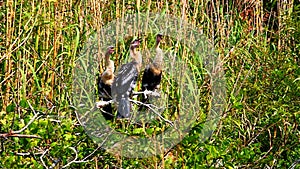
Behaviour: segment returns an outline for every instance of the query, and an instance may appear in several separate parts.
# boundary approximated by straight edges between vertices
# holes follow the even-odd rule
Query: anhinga
[[[142,91],[146,91],[146,90],[150,91],[154,91],[159,88],[162,76],[163,58],[163,54],[164,55],[162,50],[159,46],[163,36],[160,34],[159,33],[156,37],[156,47],[155,45],[156,55],[153,61],[153,62],[146,66],[146,67],[143,74],[142,81]],[[141,102],[145,103],[148,101],[148,97],[144,94],[142,96]],[[141,109],[145,106],[141,106],[139,110],[143,110]]]
[[[140,40],[135,40],[131,43],[130,48],[130,56],[132,57],[132,61],[126,64],[122,65],[115,80],[112,85],[112,95],[118,105],[118,111],[117,118],[126,118],[130,117],[130,110],[131,108],[129,98],[131,97],[133,89],[135,88],[137,80],[142,63],[142,57],[141,53],[137,50],[140,44]]]
[[[110,59],[111,54],[114,52],[114,47],[110,46],[109,46],[105,54],[105,64],[106,68],[104,72],[102,74],[100,79],[99,77],[98,86],[98,93],[101,101],[107,101],[112,100],[111,91],[111,87],[114,80],[114,62],[111,60]],[[106,120],[112,120],[113,118],[112,112],[112,108],[111,104],[109,104],[102,107],[103,112],[104,110],[103,116],[104,116]]]

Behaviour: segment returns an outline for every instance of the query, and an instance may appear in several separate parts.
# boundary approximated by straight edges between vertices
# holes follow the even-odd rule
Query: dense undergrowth
[[[300,61],[299,57],[300,51],[300,6],[298,1],[220,1],[118,1],[42,1],[10,1],[0,2],[0,51],[0,82],[1,86],[0,113],[0,168],[40,168],[53,166],[57,168],[67,167],[76,168],[231,168],[287,168],[300,158]],[[221,59],[226,78],[227,92],[226,105],[217,128],[209,139],[202,143],[200,134],[203,126],[200,116],[187,137],[169,151],[153,157],[140,159],[132,159],[113,155],[106,152],[96,144],[86,135],[77,118],[72,100],[72,83],[76,61],[90,35],[98,32],[106,24],[129,13],[144,13],[148,11],[155,13],[167,13],[183,18],[209,38]],[[202,70],[200,61],[195,57],[187,57],[197,79],[197,83],[203,90],[200,95],[201,111],[205,114],[210,109],[209,82]],[[122,56],[128,49],[119,44],[115,56],[116,66],[124,61]],[[164,76],[163,86],[169,83],[168,76]],[[164,49],[174,50],[165,45]],[[162,90],[174,90],[170,87]],[[73,159],[79,161],[70,164]],[[100,53],[97,59],[101,61]],[[100,72],[103,69],[100,63]]]

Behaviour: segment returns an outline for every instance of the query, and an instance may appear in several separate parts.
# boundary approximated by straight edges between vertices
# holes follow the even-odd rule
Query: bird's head
[[[139,47],[139,46],[141,42],[141,40],[139,39],[135,39],[137,40],[132,41],[130,47],[131,49],[135,49],[135,48]]]
[[[113,46],[109,46],[107,49],[107,54],[109,54],[109,55],[113,53],[115,51]]]
[[[160,43],[161,39],[162,41],[163,35],[159,33],[160,34],[157,34],[156,38],[156,42],[157,44]]]

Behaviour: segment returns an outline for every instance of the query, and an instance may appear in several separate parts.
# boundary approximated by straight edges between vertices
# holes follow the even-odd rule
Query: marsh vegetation
[[[0,3],[0,82],[1,86],[0,95],[0,168],[60,168],[64,167],[79,168],[287,168],[300,158],[300,58],[300,6],[299,1],[286,0],[268,1],[239,1],[235,0],[213,1],[200,0],[190,1],[150,1],[94,1],[77,1],[57,0],[41,1],[7,0]],[[221,61],[226,80],[226,104],[216,129],[206,141],[201,141],[201,132],[203,128],[203,121],[211,107],[210,82],[209,76],[203,67],[204,62],[198,57],[193,57],[185,46],[172,39],[166,41],[162,48],[171,53],[177,50],[196,78],[196,83],[199,89],[199,114],[188,135],[170,150],[153,157],[132,159],[110,154],[104,150],[88,136],[78,120],[72,97],[74,73],[80,53],[92,34],[98,34],[101,39],[100,30],[111,21],[124,18],[128,14],[143,14],[148,12],[155,13],[170,14],[188,22],[208,38]],[[164,117],[172,120],[177,118],[176,113],[180,100],[176,99],[179,95],[177,84],[170,79],[171,73],[164,73],[162,81],[162,91],[168,94],[168,100],[171,104]],[[112,123],[110,125],[127,134],[144,135],[160,132],[166,124],[150,124],[158,127],[157,131],[146,125],[134,131],[134,124]],[[116,68],[125,62],[123,56],[127,56],[129,39],[116,43],[114,58]],[[90,68],[99,72],[103,71],[103,62],[101,52],[97,52],[95,60],[98,66]],[[154,35],[158,32],[152,32],[145,40],[142,48],[151,48],[154,43]],[[134,37],[140,32],[133,32]]]

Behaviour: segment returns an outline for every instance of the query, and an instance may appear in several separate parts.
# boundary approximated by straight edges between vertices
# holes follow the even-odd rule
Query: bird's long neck
[[[139,71],[142,65],[142,56],[139,50],[138,52],[135,47],[134,47],[130,49],[130,54],[133,60],[132,61],[137,63],[137,67],[138,71]]]
[[[113,74],[114,72],[114,62],[111,60],[109,60],[109,62],[106,68],[106,70],[111,70]]]
[[[114,62],[112,60],[111,61],[109,57],[110,53],[108,56],[106,54],[105,59],[106,68],[105,70],[102,74],[101,76],[101,80],[102,80],[104,84],[109,85],[111,85],[113,83],[114,77]]]
[[[152,64],[155,68],[160,70],[162,69],[163,59],[163,52],[161,48],[159,46],[160,42],[159,44],[159,40],[156,44],[156,55],[154,59]]]
[[[108,52],[106,52],[105,55],[105,66],[107,67],[109,65],[110,59],[110,55],[112,55]]]
[[[107,52],[105,55],[105,62],[106,70],[109,69],[113,72],[114,72],[114,63],[111,59],[110,61],[110,56],[111,54]]]

